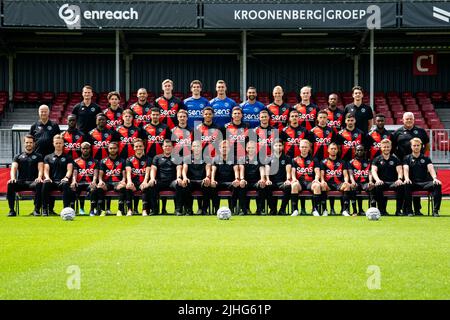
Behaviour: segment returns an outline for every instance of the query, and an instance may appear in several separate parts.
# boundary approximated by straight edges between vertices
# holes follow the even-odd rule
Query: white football
[[[70,221],[74,220],[75,216],[75,210],[70,207],[65,207],[67,208],[63,208],[60,214],[61,218],[66,221]]]
[[[368,220],[379,220],[381,216],[381,214],[378,208],[374,207],[371,207],[367,209],[366,213],[365,213]]]
[[[231,215],[231,210],[227,207],[222,207],[218,209],[217,214],[218,219],[223,220],[228,220],[230,219],[232,214]]]

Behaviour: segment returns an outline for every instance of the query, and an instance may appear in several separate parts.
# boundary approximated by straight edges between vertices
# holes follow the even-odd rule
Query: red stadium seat
[[[385,93],[383,92],[375,92],[374,95],[375,98],[385,98]]]
[[[396,105],[391,105],[391,111],[395,112],[400,111],[402,111],[403,113],[404,109],[403,105],[399,104],[394,104]]]
[[[433,102],[442,102],[443,100],[443,96],[442,92],[432,92],[431,94],[431,98]]]
[[[416,93],[416,98],[420,99],[421,98],[428,98],[429,96],[428,92],[422,91]]]
[[[40,95],[39,93],[35,91],[31,91],[26,94],[26,101],[29,103],[37,103],[40,99]]]
[[[46,91],[42,93],[40,101],[48,103],[52,102],[55,96],[53,92],[47,91]]]
[[[393,125],[394,123],[394,119],[392,118],[387,118],[386,116],[385,120],[385,124],[388,125]]]
[[[392,114],[395,119],[401,118],[400,119],[403,117],[404,111],[392,111]]]
[[[402,98],[409,98],[413,97],[413,96],[412,92],[408,91],[406,91],[402,93]]]
[[[421,110],[424,112],[430,111],[434,111],[434,106],[431,104],[424,104],[423,106],[422,104]]]
[[[413,112],[414,111],[419,111],[419,106],[415,104],[410,104],[412,105],[406,105],[405,107],[405,111]]]
[[[13,93],[13,102],[25,102],[26,97],[25,92],[19,91],[17,91]]]
[[[388,98],[397,97],[399,98],[400,96],[398,92],[394,91],[391,91],[387,93],[387,96]]]
[[[450,102],[450,92],[447,92],[445,96],[445,100],[448,102]]]

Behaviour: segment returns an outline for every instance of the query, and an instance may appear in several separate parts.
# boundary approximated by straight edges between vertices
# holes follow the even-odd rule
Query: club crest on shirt
[[[91,112],[95,112],[95,108],[93,107],[90,108]]]
[[[67,160],[65,158],[61,158],[61,162],[65,162]]]
[[[425,163],[425,161],[426,160],[422,159],[421,158],[420,163],[424,164],[422,163]]]
[[[395,163],[392,161],[393,160],[389,161],[389,165],[393,165]]]
[[[361,110],[362,113],[365,113],[366,111],[365,107],[364,109],[363,107]]]

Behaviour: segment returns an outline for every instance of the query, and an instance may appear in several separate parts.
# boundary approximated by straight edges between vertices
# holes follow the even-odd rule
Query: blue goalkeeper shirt
[[[252,104],[247,101],[244,102],[240,104],[241,109],[242,107],[243,113],[243,122],[248,124],[250,128],[255,128],[260,125],[259,124],[259,114],[262,110],[266,108],[264,104],[258,101],[256,101]]]
[[[191,97],[184,99],[184,102],[183,102],[188,113],[188,127],[192,128],[195,127],[194,124],[195,121],[203,122],[202,110],[206,107],[210,105],[207,99],[203,97],[196,99],[192,97]]]
[[[225,124],[231,122],[231,114],[232,108],[236,106],[236,102],[232,99],[227,97],[225,99],[221,99],[217,97],[209,101],[211,106],[214,110],[214,123],[220,128],[224,128]]]

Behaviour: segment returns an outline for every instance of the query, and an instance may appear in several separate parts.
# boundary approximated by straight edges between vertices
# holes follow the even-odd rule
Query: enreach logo
[[[86,10],[82,12],[78,5],[73,5],[65,4],[60,7],[59,12],[59,16],[66,24],[69,29],[81,29],[81,17],[86,20],[139,20],[139,13],[131,7],[127,10]]]
[[[434,17],[445,22],[449,23],[450,21],[450,12],[442,9],[438,7],[434,6],[433,7],[433,17]]]

